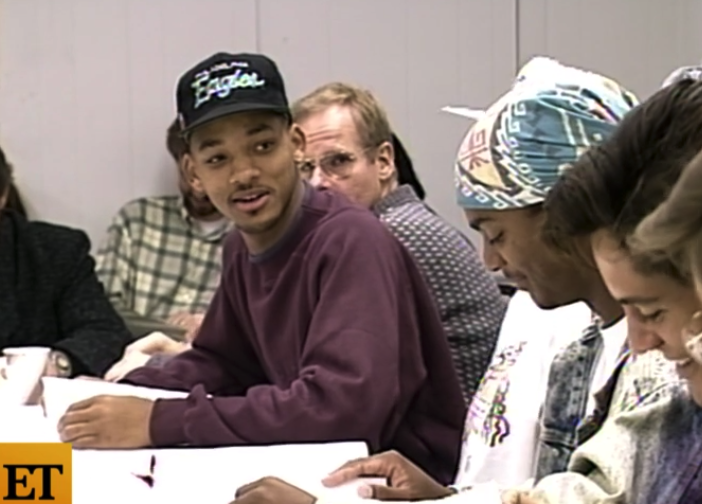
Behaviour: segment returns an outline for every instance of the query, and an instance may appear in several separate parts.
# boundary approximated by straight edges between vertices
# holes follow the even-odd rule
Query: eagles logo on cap
[[[184,134],[199,126],[228,115],[245,112],[269,111],[290,116],[289,106],[282,77],[275,63],[268,57],[258,54],[243,53],[239,54],[217,53],[194,67],[183,75],[178,82],[176,97],[179,121]]]

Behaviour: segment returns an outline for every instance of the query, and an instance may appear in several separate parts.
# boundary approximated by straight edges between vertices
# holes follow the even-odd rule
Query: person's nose
[[[319,167],[315,167],[310,180],[311,185],[315,187],[320,187],[329,188],[329,183],[328,178],[324,176],[324,174]]]
[[[252,163],[243,160],[239,162],[232,162],[229,169],[229,183],[232,185],[238,185],[247,186],[255,183],[260,176],[260,169],[258,168]]]
[[[642,354],[660,347],[663,343],[662,339],[643,322],[636,317],[627,315],[627,338],[629,347],[632,352],[636,354]]]
[[[493,272],[503,270],[506,263],[495,247],[489,244],[487,240],[483,240],[483,250],[482,254],[484,263],[487,269]]]

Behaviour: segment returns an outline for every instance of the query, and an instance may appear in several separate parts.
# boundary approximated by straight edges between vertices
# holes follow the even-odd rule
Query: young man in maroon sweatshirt
[[[124,382],[143,386],[189,391],[189,398],[156,400],[102,396],[73,405],[58,425],[63,439],[80,448],[118,448],[233,445],[360,440],[367,442],[372,452],[397,449],[442,482],[449,483],[456,469],[465,409],[436,306],[420,274],[407,253],[374,215],[333,192],[313,189],[301,180],[297,165],[303,156],[305,141],[302,131],[291,122],[284,85],[275,63],[262,55],[218,53],[183,75],[177,87],[178,112],[189,148],[187,162],[192,176],[222,214],[228,216],[237,226],[224,245],[222,281],[191,350],[178,355],[163,368],[141,368],[127,375]]]

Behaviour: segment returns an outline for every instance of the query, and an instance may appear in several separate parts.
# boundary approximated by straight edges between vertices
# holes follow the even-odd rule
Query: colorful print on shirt
[[[522,341],[517,344],[508,346],[498,353],[489,367],[473,400],[467,418],[466,427],[463,438],[464,443],[470,434],[477,435],[491,448],[501,444],[510,433],[510,423],[508,418],[507,401],[511,383],[509,373],[524,349],[526,342]]]

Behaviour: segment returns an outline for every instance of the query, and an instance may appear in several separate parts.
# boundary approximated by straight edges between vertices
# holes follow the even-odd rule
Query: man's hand
[[[130,372],[146,365],[152,356],[141,352],[130,352],[125,354],[123,358],[112,366],[106,373],[104,376],[104,380],[112,382],[116,382],[120,380]]]
[[[53,359],[49,359],[46,365],[45,370],[43,376],[48,377],[59,377],[60,375],[59,371]]]
[[[104,377],[105,380],[114,382],[118,381],[131,371],[142,366],[146,365],[150,358],[157,354],[172,355],[176,355],[190,348],[189,343],[181,342],[176,341],[162,333],[155,332],[143,337],[126,347],[122,358],[107,371]]]
[[[185,340],[188,342],[192,342],[199,331],[201,325],[204,318],[204,314],[176,313],[167,319],[167,323],[186,329]]]
[[[304,491],[277,478],[267,477],[237,489],[236,498],[231,504],[315,504],[316,498]]]
[[[450,489],[443,486],[434,480],[414,464],[397,452],[390,451],[362,459],[352,461],[345,464],[323,480],[323,484],[328,487],[334,487],[355,479],[363,477],[383,477],[388,479],[388,486],[372,485],[359,487],[359,496],[366,498],[383,501],[396,500],[412,501],[444,498],[455,493]]]
[[[154,401],[133,397],[107,396],[98,396],[73,404],[59,421],[58,429],[62,442],[72,443],[74,448],[113,449],[143,448],[151,445],[149,427]]]
[[[160,332],[153,332],[139,339],[127,346],[124,352],[125,357],[128,353],[137,352],[149,355],[159,354],[176,355],[189,348],[189,344],[184,342],[177,341]]]

